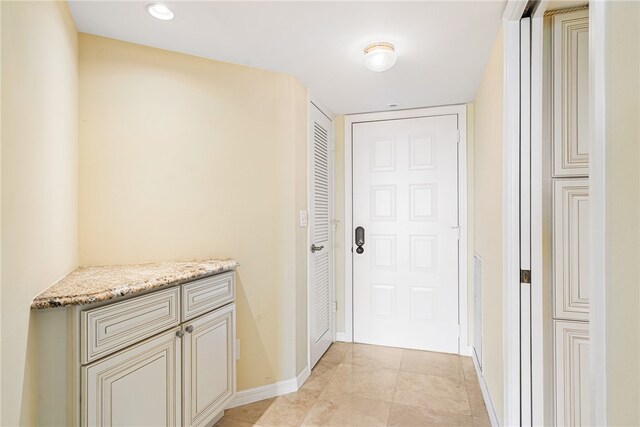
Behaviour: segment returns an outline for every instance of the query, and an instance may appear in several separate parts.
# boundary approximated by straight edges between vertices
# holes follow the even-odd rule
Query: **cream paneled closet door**
[[[359,123],[353,124],[353,222],[355,243],[353,257],[354,287],[354,342],[455,353],[459,352],[458,204],[458,115],[449,115]],[[358,251],[358,226],[364,229],[364,243]]]
[[[587,8],[564,12],[556,10],[550,20],[552,81],[551,160],[552,233],[553,329],[555,420],[555,426],[591,426],[590,413],[591,380],[589,366],[590,262],[589,151],[589,13]]]
[[[326,351],[333,341],[333,290],[332,271],[333,253],[332,249],[333,239],[331,225],[332,218],[331,193],[332,121],[312,103],[310,103],[310,194],[309,237],[311,242],[309,255],[310,259],[309,285],[311,354],[311,366],[312,368]]]

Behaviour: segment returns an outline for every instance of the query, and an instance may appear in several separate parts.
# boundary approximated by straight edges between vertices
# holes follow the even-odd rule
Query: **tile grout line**
[[[465,390],[467,398],[467,402],[469,409],[469,413],[473,423],[473,416],[474,416],[471,403],[471,398],[469,393],[469,389],[467,385],[467,381],[463,365],[462,364],[462,356],[459,355],[458,358],[459,367],[462,374],[462,376],[464,383]]]
[[[326,382],[321,388],[320,393],[319,391],[318,396],[313,399],[313,403],[310,407],[305,416],[300,424],[300,426],[304,425],[305,421],[309,416],[312,410],[318,402],[320,397],[334,376],[338,368],[344,361],[346,357],[347,352],[343,357],[340,362],[336,362],[335,370],[333,369]],[[318,362],[318,363],[322,361],[322,357]]]
[[[401,371],[402,361],[405,351],[403,348],[400,359],[400,363],[397,370],[396,379],[394,387],[394,391],[392,396],[391,403],[389,408],[389,412],[387,416],[387,420],[386,425],[388,427],[392,408],[394,404],[395,399],[395,395],[397,391],[398,385],[399,375]]]

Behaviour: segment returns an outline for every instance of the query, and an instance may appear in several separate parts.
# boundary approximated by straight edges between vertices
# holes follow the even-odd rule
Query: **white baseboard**
[[[473,353],[473,348],[470,346],[464,346],[464,345],[460,347],[460,351],[459,354],[463,356],[467,356],[471,357]]]
[[[482,393],[485,404],[490,420],[492,427],[499,427],[499,425],[494,406],[491,399],[488,388],[484,380],[484,378],[474,351],[471,346],[469,348],[476,372]]]
[[[299,390],[309,377],[311,372],[311,371],[308,365],[296,376],[297,388]]]
[[[310,370],[308,365],[294,378],[281,381],[275,383],[237,392],[232,401],[227,405],[226,409],[230,409],[239,406],[271,398],[298,391],[310,375]]]
[[[341,342],[352,342],[352,340],[350,336],[345,332],[336,332],[336,341]]]

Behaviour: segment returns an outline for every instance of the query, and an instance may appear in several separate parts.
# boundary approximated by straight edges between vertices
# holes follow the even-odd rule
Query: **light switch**
[[[303,228],[307,227],[308,223],[308,218],[307,211],[305,210],[300,210],[299,215],[299,225],[302,229]]]

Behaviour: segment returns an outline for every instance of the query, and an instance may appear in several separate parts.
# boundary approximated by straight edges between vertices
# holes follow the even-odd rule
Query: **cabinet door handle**
[[[185,332],[181,329],[177,331],[176,332],[176,337],[181,338],[184,336]]]
[[[187,333],[192,333],[194,329],[195,328],[191,325],[187,325],[185,329]]]

